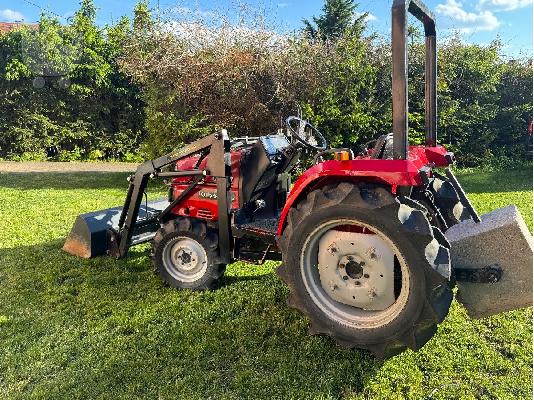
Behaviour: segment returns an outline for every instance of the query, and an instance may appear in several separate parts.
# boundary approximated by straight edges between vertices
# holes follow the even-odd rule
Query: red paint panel
[[[218,205],[216,196],[217,192],[216,181],[213,177],[206,177],[203,182],[197,185],[186,198],[181,201],[171,212],[175,215],[179,215],[213,221],[218,220]],[[241,150],[231,152],[231,174],[232,178],[230,187],[232,196],[231,207],[233,209],[239,208],[239,194]],[[179,160],[176,164],[176,170],[190,170],[194,169],[201,155],[195,155],[190,157]],[[190,178],[186,177],[172,179],[173,194],[176,199],[189,185]],[[198,169],[204,169],[207,162],[207,156],[200,163]]]
[[[279,223],[277,234],[282,235],[287,215],[290,209],[307,188],[312,188],[315,182],[324,178],[339,178],[380,182],[392,186],[392,192],[396,193],[397,186],[417,186],[423,184],[418,172],[425,166],[447,166],[445,158],[446,149],[440,146],[430,148],[423,146],[410,146],[407,160],[393,160],[371,159],[367,157],[346,161],[331,160],[315,165],[303,173],[295,183],[282,212]]]
[[[378,182],[391,186],[391,191],[395,194],[398,186],[416,186],[422,183],[419,172],[424,166],[437,167],[448,166],[445,156],[447,150],[441,146],[432,147],[418,146],[409,146],[408,160],[383,160],[360,157],[354,160],[341,161],[331,160],[315,165],[303,173],[295,183],[290,193],[281,215],[278,230],[278,235],[282,233],[289,210],[306,190],[311,190],[324,184],[324,180],[349,179],[357,181],[362,180]],[[214,221],[218,220],[218,207],[216,198],[209,198],[216,195],[216,183],[214,178],[206,177],[172,212],[176,215],[182,215]],[[231,151],[231,188],[232,196],[231,209],[239,209],[240,166],[243,150]],[[198,161],[200,156],[196,155],[181,160],[176,163],[176,170],[189,170],[194,168]],[[174,178],[172,184],[175,197],[182,193],[188,185],[190,178]],[[204,169],[207,162],[207,157],[199,163],[199,168]]]

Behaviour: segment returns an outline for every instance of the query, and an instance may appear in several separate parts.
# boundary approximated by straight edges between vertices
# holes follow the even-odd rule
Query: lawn
[[[108,258],[81,260],[62,252],[61,246],[77,214],[122,203],[126,187],[125,175],[120,173],[34,174],[2,174],[0,181],[0,398],[18,399],[37,398],[64,398],[257,399],[262,398],[311,399],[532,399],[532,309],[520,310],[477,321],[470,320],[461,306],[454,302],[449,315],[436,336],[418,353],[409,351],[384,362],[375,361],[368,353],[338,348],[330,338],[307,336],[307,320],[297,312],[286,307],[287,288],[274,273],[275,263],[259,266],[237,263],[229,266],[221,288],[213,292],[176,291],[164,287],[153,273],[147,254],[147,245],[134,248],[126,259],[118,261]],[[517,204],[532,229],[532,182],[530,170],[501,172],[458,174],[476,208],[482,213],[512,203]]]

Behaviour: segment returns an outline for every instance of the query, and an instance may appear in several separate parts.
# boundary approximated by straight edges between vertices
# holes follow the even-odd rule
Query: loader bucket
[[[526,225],[518,209],[512,205],[491,212],[481,216],[481,222],[477,223],[471,220],[464,221],[451,227],[445,234],[451,245],[451,262],[458,279],[457,285],[458,289],[457,299],[465,306],[469,315],[474,318],[480,318],[507,311],[532,306],[532,271],[533,261],[532,238]]]
[[[82,258],[90,258],[107,253],[108,247],[107,231],[111,228],[117,229],[122,207],[111,208],[82,214],[77,217],[63,247],[64,251]],[[156,216],[170,204],[166,199],[161,199],[141,205],[131,241],[132,245],[138,244],[151,240],[160,226]]]

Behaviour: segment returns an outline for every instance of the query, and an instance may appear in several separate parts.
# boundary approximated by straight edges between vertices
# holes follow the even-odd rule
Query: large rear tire
[[[438,227],[443,231],[463,221],[471,219],[469,211],[464,207],[456,190],[452,184],[447,178],[436,173],[434,173],[426,186],[422,186],[412,193],[412,198],[425,206],[427,210],[432,224]]]
[[[183,217],[179,217],[165,223],[158,231],[153,240],[151,256],[155,273],[160,276],[164,283],[170,287],[197,290],[210,290],[216,287],[225,270],[226,264],[216,264],[214,261],[217,255],[218,241],[218,236],[216,232],[209,229],[203,221]]]
[[[343,182],[336,185],[313,191],[294,208],[290,210],[287,225],[279,242],[282,251],[283,263],[277,272],[290,288],[288,305],[301,311],[310,318],[310,333],[331,336],[342,346],[351,348],[355,347],[369,350],[379,358],[388,357],[399,353],[408,348],[418,350],[436,333],[437,326],[446,316],[453,297],[447,280],[450,275],[449,250],[438,229],[431,226],[423,211],[402,202],[381,186]],[[367,229],[381,238],[391,246],[400,274],[400,289],[396,291],[394,303],[386,309],[372,311],[337,302],[325,286],[321,285],[318,260],[319,252],[318,242],[324,233],[339,226],[353,225]]]

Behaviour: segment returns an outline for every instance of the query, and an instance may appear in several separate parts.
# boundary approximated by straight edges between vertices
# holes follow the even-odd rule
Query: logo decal
[[[205,199],[213,200],[217,200],[218,199],[217,192],[216,190],[210,191],[206,190],[202,190],[198,192],[198,197]],[[235,201],[236,197],[235,193],[233,192],[231,192],[231,201]]]

